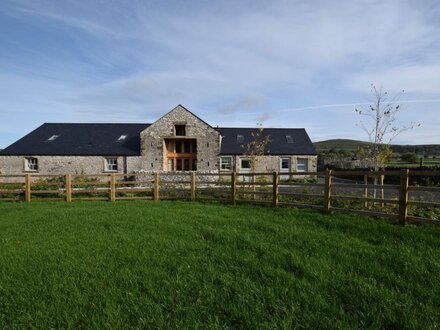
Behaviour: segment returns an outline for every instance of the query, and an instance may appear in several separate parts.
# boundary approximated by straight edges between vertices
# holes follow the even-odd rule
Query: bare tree
[[[251,133],[251,139],[248,143],[240,145],[244,150],[243,154],[248,157],[249,157],[250,161],[251,171],[252,174],[250,183],[254,192],[256,191],[255,183],[256,183],[254,174],[257,169],[257,165],[260,157],[265,155],[265,152],[267,152],[266,147],[271,141],[269,134],[265,134],[264,129],[261,123],[257,123],[257,130]],[[255,193],[252,196],[253,199],[256,199]],[[244,184],[242,188],[245,188]]]
[[[392,154],[391,144],[392,140],[400,134],[413,128],[421,125],[413,123],[407,126],[400,126],[397,122],[397,117],[401,109],[398,103],[399,97],[405,92],[403,91],[390,99],[388,93],[384,91],[382,87],[378,88],[372,83],[371,88],[373,99],[369,106],[354,109],[362,118],[358,124],[367,134],[369,139],[370,145],[364,147],[359,150],[359,155],[369,161],[375,171],[379,171],[379,169],[384,168],[386,163]],[[374,184],[378,184],[378,177],[374,175]],[[384,192],[381,188],[381,198],[384,199]],[[373,191],[373,197],[376,198],[376,188]],[[380,176],[380,181],[383,186],[383,176]]]
[[[253,174],[256,171],[259,158],[264,155],[266,150],[266,146],[271,142],[270,135],[268,134],[264,134],[264,129],[261,123],[257,123],[257,130],[251,133],[251,139],[248,143],[240,145],[244,150],[243,154],[249,158],[251,162],[251,170]]]
[[[359,115],[363,117],[358,124],[367,134],[369,139],[370,145],[362,149],[361,154],[369,159],[374,170],[377,171],[384,166],[391,154],[390,144],[398,135],[415,127],[421,125],[413,123],[407,126],[399,126],[397,122],[397,117],[401,109],[398,103],[399,97],[405,92],[403,91],[390,99],[388,93],[384,91],[382,87],[378,88],[372,83],[371,90],[373,98],[372,103],[368,106],[354,109]]]

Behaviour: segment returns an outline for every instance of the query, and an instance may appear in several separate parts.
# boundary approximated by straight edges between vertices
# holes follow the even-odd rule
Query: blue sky
[[[401,125],[417,122],[421,127],[405,132],[394,140],[398,143],[420,144],[440,143],[440,6],[437,1],[222,1],[123,1],[41,1],[1,0],[0,8],[0,148],[5,147],[44,122],[152,122],[178,104],[182,104],[214,126],[237,126],[254,127],[259,121],[266,127],[305,127],[314,141],[332,138],[350,138],[367,140],[367,135],[355,124],[360,120],[353,109],[371,100],[370,83],[382,86],[392,95],[405,91],[399,98],[402,108],[398,118]]]

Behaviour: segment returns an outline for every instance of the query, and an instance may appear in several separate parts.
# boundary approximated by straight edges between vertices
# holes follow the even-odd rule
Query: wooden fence
[[[63,200],[69,202],[77,200],[108,200],[113,202],[119,200],[162,200],[166,199],[213,200],[234,203],[260,203],[276,206],[286,206],[321,209],[324,213],[337,212],[353,212],[365,215],[393,218],[404,224],[408,222],[414,223],[419,222],[440,224],[440,186],[422,186],[410,183],[411,177],[433,177],[440,176],[440,171],[420,171],[410,170],[373,172],[359,171],[337,171],[327,170],[326,172],[258,173],[200,173],[194,172],[139,174],[108,174],[86,175],[82,174],[48,175],[29,174],[19,175],[0,175],[0,201],[32,201]],[[391,177],[400,184],[387,184],[385,179]]]

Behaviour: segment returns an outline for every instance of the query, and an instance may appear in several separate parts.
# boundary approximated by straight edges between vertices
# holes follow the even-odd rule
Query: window
[[[243,172],[250,172],[251,168],[251,160],[248,158],[244,158],[240,159],[240,170]]]
[[[178,153],[182,153],[182,145],[181,141],[175,141],[175,147],[176,145],[175,152]]]
[[[175,125],[175,135],[178,136],[186,136],[186,126],[184,125]]]
[[[189,153],[187,154],[191,153],[191,143],[192,145],[191,141],[184,141],[184,146],[183,150],[184,148],[184,153]]]
[[[52,141],[56,140],[59,136],[60,135],[53,135],[49,138],[48,139],[47,141]]]
[[[105,171],[117,171],[118,169],[117,158],[106,158],[105,161]]]
[[[283,172],[289,172],[290,170],[290,158],[281,158],[280,161],[280,171]]]
[[[297,171],[300,172],[307,172],[308,170],[308,160],[306,159],[297,159]]]
[[[294,143],[293,137],[290,135],[286,135],[286,139],[287,143]]]
[[[38,159],[36,158],[25,158],[25,171],[38,171]]]
[[[176,158],[176,170],[178,171],[182,171],[183,169],[183,160],[182,158],[178,158],[177,160]]]
[[[220,170],[223,171],[231,171],[232,169],[232,157],[220,157]]]
[[[243,143],[244,141],[244,136],[240,134],[238,135],[237,136],[237,143]]]
[[[174,141],[166,141],[167,147],[168,152],[174,152],[174,145],[175,147]]]
[[[197,141],[194,139],[180,139],[166,139],[165,144],[166,150],[163,151],[166,153],[166,164],[164,167],[165,170],[171,171],[195,171],[197,168]]]

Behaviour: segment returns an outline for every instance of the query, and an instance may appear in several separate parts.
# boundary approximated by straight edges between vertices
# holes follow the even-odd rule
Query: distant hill
[[[328,151],[332,149],[336,150],[353,151],[357,151],[359,147],[368,145],[371,143],[362,141],[346,139],[330,139],[332,140],[327,140],[313,143],[318,153]]]
[[[370,144],[369,142],[354,140],[346,139],[333,139],[313,143],[318,153],[326,152],[332,150],[353,152],[351,151],[357,151],[360,146],[366,146]],[[436,156],[440,156],[440,144],[434,144],[432,145],[392,145],[393,152],[397,154],[414,153],[420,155],[424,155],[429,157]]]

